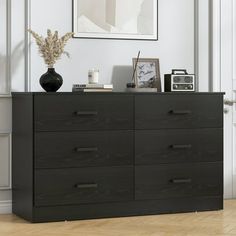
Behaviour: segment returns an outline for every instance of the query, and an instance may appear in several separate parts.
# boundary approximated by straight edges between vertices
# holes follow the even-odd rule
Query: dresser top
[[[28,96],[37,95],[37,96],[40,95],[46,96],[55,95],[59,96],[62,95],[87,95],[85,96],[94,95],[223,95],[226,93],[222,92],[12,92],[12,95],[30,95]]]

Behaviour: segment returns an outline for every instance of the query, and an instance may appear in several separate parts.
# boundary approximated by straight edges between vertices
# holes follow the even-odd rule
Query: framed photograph
[[[138,58],[133,58],[133,66],[135,70],[135,65],[137,64],[135,74],[135,80],[136,88],[157,88],[157,92],[161,92],[161,85],[160,70],[159,59],[149,58],[139,58],[137,63],[137,59]]]
[[[148,40],[158,40],[158,0],[73,0],[73,27],[74,37],[83,38],[91,38],[114,39],[125,39]]]

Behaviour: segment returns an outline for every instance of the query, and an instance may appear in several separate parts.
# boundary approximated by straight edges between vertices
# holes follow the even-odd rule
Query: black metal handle
[[[98,188],[98,184],[94,183],[86,183],[84,184],[77,184],[76,183],[75,188],[82,189],[87,189]]]
[[[186,144],[182,145],[171,145],[170,147],[173,149],[188,149],[192,148],[192,145],[190,144]]]
[[[185,184],[193,182],[192,181],[192,179],[188,178],[184,179],[174,179],[170,180],[171,183],[176,184]]]
[[[98,148],[96,147],[89,147],[87,148],[75,148],[75,151],[79,153],[82,152],[97,152],[98,150]]]
[[[185,76],[186,75],[188,74],[186,69],[173,69],[172,72],[173,75],[177,74],[175,73],[177,72],[184,72]],[[179,74],[181,73],[177,73]],[[182,73],[182,74],[183,74],[184,73]]]
[[[175,115],[185,115],[193,113],[189,110],[172,110],[168,113]]]
[[[98,112],[96,111],[76,111],[75,110],[74,115],[79,116],[97,116],[98,114]]]

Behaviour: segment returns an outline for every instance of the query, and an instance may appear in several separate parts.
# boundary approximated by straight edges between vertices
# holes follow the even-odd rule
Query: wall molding
[[[6,95],[9,96],[11,96],[11,1],[7,1],[7,34],[6,33],[7,37],[7,68],[6,72],[7,71],[6,75],[7,87]]]
[[[12,212],[12,201],[0,201],[0,214],[11,214]]]
[[[30,77],[31,73],[31,37],[29,33],[28,34],[28,29],[31,28],[31,0],[25,0],[25,38],[25,90],[26,92],[30,92],[31,90],[31,81]]]
[[[12,163],[12,137],[11,133],[0,133],[0,137],[7,137],[8,139],[8,150],[9,154],[8,159],[8,185],[4,186],[0,186],[0,191],[3,190],[11,190],[12,186],[12,173],[11,169]]]
[[[221,0],[211,0],[211,27],[210,25],[211,31],[211,41],[210,39],[211,51],[210,57],[211,63],[211,78],[212,91],[217,92],[221,91],[221,42]]]
[[[195,12],[196,10],[195,17],[195,51],[194,55],[195,59],[196,75],[197,78],[198,76],[198,91],[204,92],[208,92],[212,90],[211,87],[211,80],[210,78],[212,77],[210,68],[211,66],[211,58],[210,54],[211,54],[210,40],[211,36],[210,31],[211,27],[210,26],[211,12],[210,8],[211,8],[210,0],[195,0]]]
[[[197,81],[196,82],[196,89],[198,92],[199,88],[199,2],[198,0],[194,0],[194,73]]]

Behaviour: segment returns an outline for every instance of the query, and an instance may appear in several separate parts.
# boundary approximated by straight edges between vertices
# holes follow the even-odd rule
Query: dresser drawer
[[[133,200],[133,167],[101,167],[99,168],[83,168],[38,170],[35,171],[35,206],[46,206],[74,204],[93,203]]]
[[[135,131],[135,165],[169,163],[192,162],[208,162],[223,161],[223,129],[219,128],[218,129],[213,128],[209,129],[190,129],[158,130],[153,131],[149,130],[141,130]]]
[[[74,167],[97,166],[108,166],[131,165],[133,164],[133,152],[134,148],[133,139],[133,131],[82,131],[78,132],[40,132],[35,134],[35,168],[51,168]]]
[[[183,164],[174,164],[154,166],[142,166],[136,167],[135,174],[135,200],[154,199],[174,198],[181,197],[213,196],[222,195],[223,191],[223,164],[219,162],[214,163],[205,163]]]
[[[210,95],[178,94],[166,94],[164,95],[159,95],[155,96],[151,95],[137,95],[135,98],[135,125],[136,129],[155,129],[178,128],[186,128],[223,127],[223,101],[222,96],[216,95]]]
[[[35,106],[34,110],[35,118],[35,127],[36,131],[48,131],[93,130],[125,129],[133,129],[133,97],[126,95],[119,96],[112,94],[102,95],[81,95],[63,95],[35,96]]]

